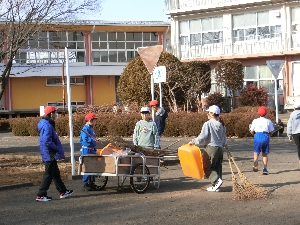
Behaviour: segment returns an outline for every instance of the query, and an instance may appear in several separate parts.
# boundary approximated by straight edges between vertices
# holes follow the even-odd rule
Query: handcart
[[[90,186],[93,190],[101,190],[105,187],[107,183],[108,177],[118,177],[118,186],[122,187],[127,177],[131,178],[130,179],[130,184],[133,191],[139,194],[144,193],[147,189],[151,180],[155,188],[159,188],[160,184],[160,161],[163,157],[153,156],[146,156],[142,154],[128,155],[124,156],[120,155],[100,155],[89,154],[85,155],[81,155],[79,158],[79,162],[78,175],[88,175],[88,182]],[[92,180],[91,176],[94,176],[94,180]]]

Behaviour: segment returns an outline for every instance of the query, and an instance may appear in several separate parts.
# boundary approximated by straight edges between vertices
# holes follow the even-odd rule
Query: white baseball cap
[[[206,111],[211,112],[215,114],[220,114],[220,108],[218,106],[214,105],[210,106]]]
[[[300,102],[299,101],[294,103],[294,108],[297,108],[295,109],[300,108]]]
[[[150,113],[150,109],[147,107],[142,107],[140,111],[142,113]]]

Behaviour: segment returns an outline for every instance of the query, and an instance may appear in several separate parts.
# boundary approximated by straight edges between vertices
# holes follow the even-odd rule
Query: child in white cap
[[[292,141],[294,138],[294,141],[297,147],[299,163],[300,163],[300,102],[295,102],[294,105],[294,110],[290,115],[287,125],[287,135],[290,141]]]
[[[223,122],[219,116],[220,112],[220,108],[215,105],[211,105],[208,110],[208,121],[204,123],[201,132],[197,138],[192,139],[189,143],[190,145],[197,144],[197,145],[203,142],[207,145],[203,153],[203,164],[205,176],[209,179],[212,184],[212,186],[206,189],[208,190],[206,191],[217,192],[221,191],[219,189],[223,182],[222,179],[222,171],[223,151],[223,147],[227,148],[226,133],[226,128],[223,123]]]
[[[147,107],[142,107],[140,111],[141,113],[141,117],[142,119],[136,123],[133,136],[133,142],[135,146],[139,146],[145,148],[153,149],[157,149],[158,148],[157,143],[157,127],[155,123],[155,122],[150,119],[150,109]]]

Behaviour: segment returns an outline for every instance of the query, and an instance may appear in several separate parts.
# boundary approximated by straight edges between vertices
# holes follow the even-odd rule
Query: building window
[[[62,78],[47,78],[46,81],[46,86],[61,86],[62,84]],[[70,80],[70,84],[73,85],[84,85],[85,83],[85,79],[82,77],[71,77]],[[67,84],[67,80],[65,77],[65,84]]]
[[[180,36],[180,41],[181,49],[183,50],[191,47],[203,45],[208,44],[220,43],[223,42],[223,17],[212,17],[210,18],[206,18],[190,20],[184,20],[179,22]]]
[[[291,9],[292,19],[292,47],[295,48],[299,48],[300,46],[300,7],[295,7]]]
[[[92,59],[94,63],[122,62],[128,62],[138,56],[136,50],[138,47],[158,45],[158,37],[157,33],[153,32],[94,32],[92,35]]]
[[[273,77],[271,72],[267,65],[257,65],[253,66],[246,66],[244,69],[244,85],[253,84],[257,86],[258,87],[265,87],[268,93],[270,94],[274,94],[275,92],[275,86]],[[280,79],[279,82],[280,84]]]
[[[233,15],[232,22],[233,20],[233,36],[234,42],[241,41],[256,40],[276,38],[280,38],[282,33],[281,30],[280,19],[276,19],[276,16],[274,16],[274,11],[261,11],[263,12],[258,12]]]
[[[72,107],[86,107],[86,102],[84,101],[72,101],[71,104]],[[63,108],[63,102],[49,102],[48,101],[47,106],[54,106],[58,108]],[[69,103],[65,102],[65,106],[67,109],[68,104]]]
[[[50,32],[39,32],[34,35],[25,45],[20,48],[16,56],[15,55],[14,63],[19,63],[23,64],[25,63],[30,64],[45,63],[43,64],[56,63],[63,63],[65,60],[65,52],[64,48],[67,47],[69,55],[69,63],[81,62],[85,62],[85,55],[84,36],[83,32],[74,31],[62,32],[48,31]]]

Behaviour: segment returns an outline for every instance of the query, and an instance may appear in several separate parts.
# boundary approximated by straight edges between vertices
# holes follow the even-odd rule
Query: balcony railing
[[[171,11],[184,10],[190,11],[191,10],[211,9],[231,6],[235,6],[248,4],[259,3],[265,3],[278,2],[275,0],[165,0],[165,9],[164,7],[165,12]]]
[[[300,50],[300,39],[299,34],[295,34],[288,38],[283,39],[281,38],[276,38],[256,40],[238,41],[234,42],[230,39],[224,41],[219,43],[199,45],[192,46],[188,43],[184,45],[180,44],[176,44],[171,46],[167,46],[165,50],[173,54],[177,57],[181,59],[206,58],[213,58],[223,56],[236,56],[255,55],[272,53],[276,53],[288,51]]]

